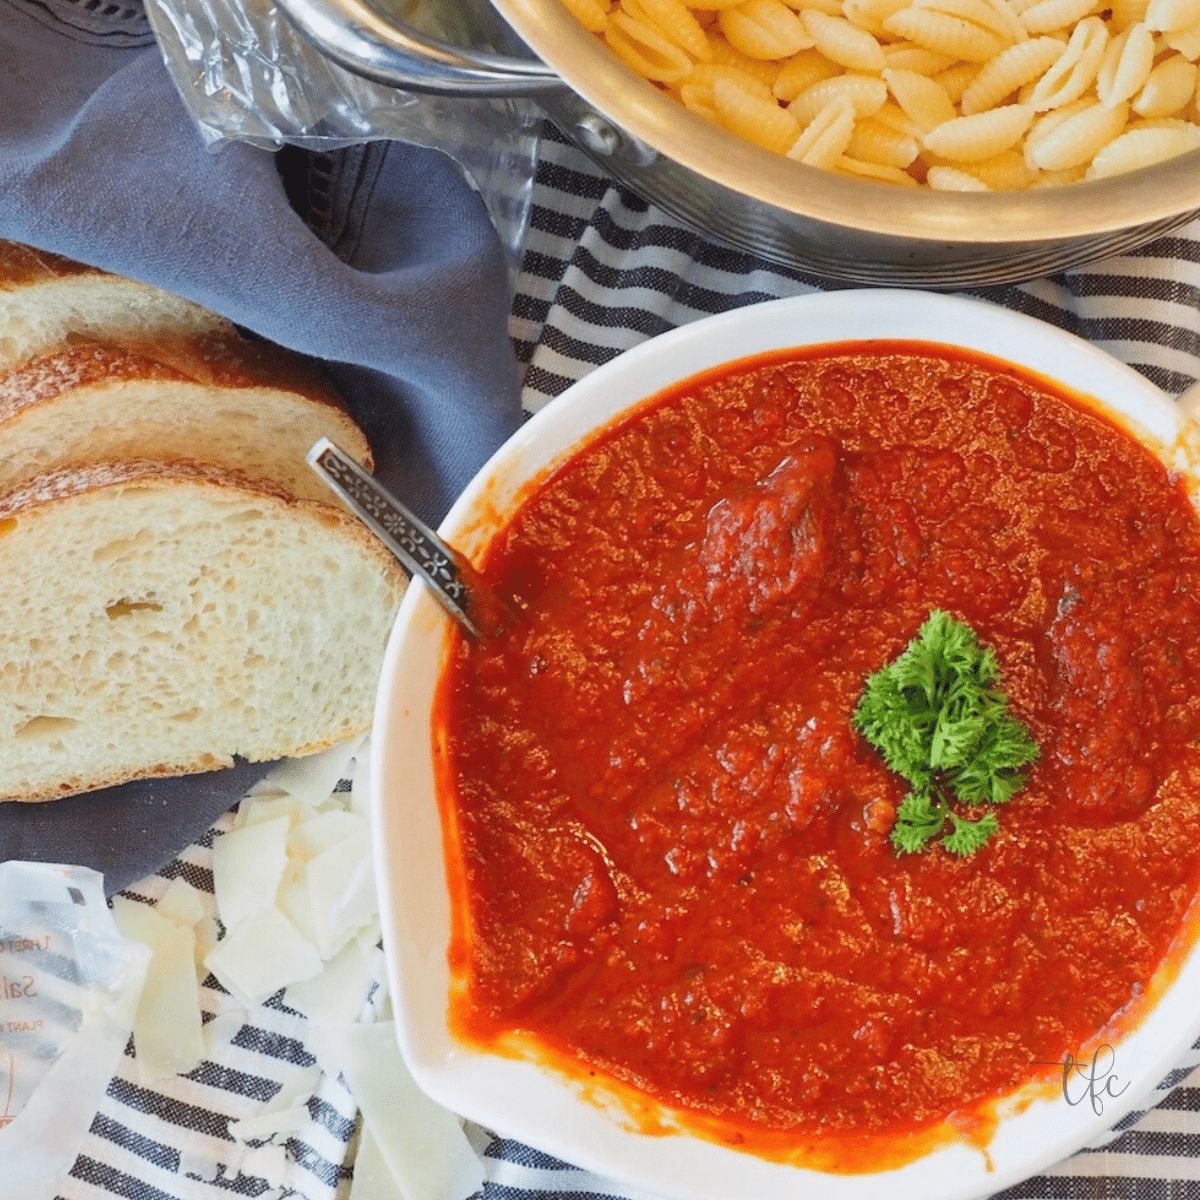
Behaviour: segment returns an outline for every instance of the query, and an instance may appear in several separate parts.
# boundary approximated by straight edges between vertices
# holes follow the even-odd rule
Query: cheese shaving
[[[194,959],[194,936],[190,928],[183,927],[144,904],[122,897],[113,900],[113,917],[122,936],[147,946],[152,953],[133,1025],[136,1060],[141,1077],[146,1083],[193,1070],[204,1058],[198,988]]]

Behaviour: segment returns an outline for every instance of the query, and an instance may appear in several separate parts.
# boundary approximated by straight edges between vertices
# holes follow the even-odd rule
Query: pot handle
[[[436,95],[490,97],[531,95],[565,86],[554,71],[539,61],[464,50],[381,15],[364,0],[279,0],[279,7],[299,32],[327,57],[354,74],[401,89]]]

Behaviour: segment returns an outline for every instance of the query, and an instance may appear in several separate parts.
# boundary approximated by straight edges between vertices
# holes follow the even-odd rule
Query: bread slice
[[[42,801],[144,777],[189,773],[230,766],[235,755],[254,762],[307,754],[367,730],[385,641],[405,582],[397,563],[354,519],[330,505],[298,501],[210,465],[130,461],[62,471],[42,477],[0,501],[0,625],[0,800]]]
[[[58,353],[36,358],[0,377],[0,495],[41,473],[86,462],[133,458],[198,460],[228,467],[280,487],[293,496],[328,501],[332,495],[306,465],[305,454],[319,437],[328,436],[370,470],[372,465],[367,439],[341,406],[329,385],[299,358],[270,345],[249,341],[231,330],[196,336],[173,336],[122,346],[81,341]]]
[[[165,291],[12,242],[0,242],[0,372],[9,370],[29,359],[60,349],[74,335],[103,341],[150,340],[168,334],[198,334],[233,331],[230,322],[189,301]]]

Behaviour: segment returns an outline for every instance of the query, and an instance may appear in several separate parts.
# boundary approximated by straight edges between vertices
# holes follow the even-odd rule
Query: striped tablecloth
[[[650,336],[705,315],[762,300],[805,293],[829,284],[709,243],[619,188],[550,131],[545,142],[535,193],[531,232],[510,326],[525,372],[525,407],[532,413],[590,370]],[[188,1076],[150,1089],[142,1085],[128,1056],[110,1088],[60,1200],[213,1200],[239,1195],[266,1200],[331,1200],[348,1195],[356,1116],[353,1102],[341,1081],[322,1077],[309,1104],[311,1125],[288,1139],[287,1179],[281,1188],[237,1171],[227,1122],[248,1116],[315,1061],[304,1049],[305,1021],[275,997],[214,1043],[208,1060]],[[1056,324],[1097,343],[1169,391],[1178,392],[1200,375],[1200,226],[1198,222],[1140,252],[1049,280],[974,293]],[[1200,1046],[1187,1055],[1156,1092],[1154,1109],[1133,1115],[1099,1145],[1004,1193],[1014,1200],[1200,1200]],[[508,1140],[487,1144],[484,1200],[650,1200]],[[211,894],[210,846],[229,818],[158,875],[140,884],[134,894],[155,900],[172,877],[181,876]],[[235,1007],[211,979],[201,995],[207,1015]]]

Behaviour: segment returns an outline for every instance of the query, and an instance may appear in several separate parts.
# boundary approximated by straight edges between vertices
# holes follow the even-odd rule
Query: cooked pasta
[[[1145,24],[1139,23],[1112,39],[1106,49],[1097,74],[1096,89],[1101,102],[1111,107],[1129,99],[1141,90],[1148,80],[1154,64],[1154,37]]]
[[[1063,185],[1132,171],[1200,148],[1200,0],[562,0],[568,11],[632,70],[703,118],[766,150],[849,177],[942,191],[981,192]]]
[[[1200,21],[1200,0],[1149,0],[1144,19],[1146,26],[1155,32],[1177,32],[1195,25]]]
[[[943,158],[958,162],[973,162],[987,159],[1018,144],[1035,116],[1030,106],[1017,104],[1000,107],[987,112],[955,118],[936,127],[924,136],[925,149]]]
[[[1086,165],[1122,131],[1128,119],[1128,109],[1123,103],[1113,108],[1097,101],[1072,114],[1043,136],[1027,146],[1026,161],[1030,169],[1055,171]]]
[[[882,108],[887,98],[887,87],[882,79],[860,74],[846,74],[818,82],[801,93],[789,106],[789,110],[802,124],[806,124],[833,99],[846,99],[853,107],[858,117],[872,116]]]
[[[927,174],[927,182],[931,188],[937,190],[971,192],[987,192],[992,190],[987,184],[973,175],[959,168],[938,165],[930,168]]]
[[[785,62],[775,79],[772,90],[777,100],[788,104],[809,87],[818,82],[842,74],[841,67],[827,59],[815,48],[801,51]]]
[[[1063,53],[1063,45],[1051,37],[1038,37],[1014,44],[984,65],[961,97],[962,114],[969,115],[983,112],[1002,103],[1004,99],[1026,85],[1039,79],[1056,63]]]
[[[802,13],[803,23],[817,50],[829,60],[853,71],[880,72],[884,69],[885,61],[880,43],[868,32],[844,18],[809,10]]]
[[[609,6],[604,0],[563,0],[564,5],[567,9],[585,28],[594,33],[599,33],[606,29]]]
[[[807,33],[799,16],[779,0],[747,0],[739,7],[721,9],[718,22],[721,32],[733,47],[752,59],[775,60],[786,58],[814,44]]]
[[[934,10],[909,7],[894,14],[882,23],[888,33],[911,41],[925,48],[957,60],[981,64],[994,57],[1004,49],[1006,43],[993,32],[958,16]]]
[[[1082,97],[1094,84],[1109,41],[1108,31],[1099,17],[1088,17],[1077,25],[1061,55],[1051,68],[1033,85],[1028,100],[1040,111],[1061,107]]]
[[[788,157],[807,165],[831,168],[847,149],[854,131],[856,116],[853,106],[843,96],[832,100],[817,113],[787,152]]]
[[[800,126],[795,117],[786,109],[780,108],[765,85],[760,85],[761,92],[747,86],[732,74],[719,73],[713,80],[712,91],[714,106],[721,124],[730,130],[766,149],[781,153],[787,152],[800,133]]]
[[[1168,117],[1182,112],[1196,92],[1199,73],[1195,65],[1179,54],[1172,54],[1154,66],[1146,82],[1131,106],[1133,111],[1140,116],[1149,118]]]

